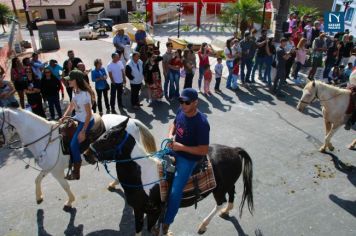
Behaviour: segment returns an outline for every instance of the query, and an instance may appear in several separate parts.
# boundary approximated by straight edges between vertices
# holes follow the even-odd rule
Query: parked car
[[[99,33],[91,29],[83,29],[79,31],[79,40],[85,39],[88,40],[97,39],[99,35]]]
[[[114,23],[113,19],[109,18],[101,18],[96,20],[99,22],[104,23],[107,25],[106,30],[108,31],[112,31],[112,27],[114,24]]]

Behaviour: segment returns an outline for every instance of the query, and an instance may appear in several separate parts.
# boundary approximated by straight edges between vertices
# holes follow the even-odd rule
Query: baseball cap
[[[192,88],[187,88],[183,90],[179,98],[180,100],[185,101],[194,101],[198,99],[198,94],[196,90]]]
[[[63,78],[66,80],[71,80],[84,79],[84,73],[82,71],[75,69],[76,70],[72,70],[69,74],[69,75]]]

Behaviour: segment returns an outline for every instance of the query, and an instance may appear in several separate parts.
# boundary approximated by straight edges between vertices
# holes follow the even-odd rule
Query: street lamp
[[[178,32],[177,36],[179,39],[180,35],[180,25],[181,17],[183,9],[184,9],[182,4],[181,3],[177,5],[178,19]]]
[[[353,2],[353,0],[343,0],[343,5],[345,6],[344,13],[345,11],[345,15],[346,17],[346,12],[349,7]]]

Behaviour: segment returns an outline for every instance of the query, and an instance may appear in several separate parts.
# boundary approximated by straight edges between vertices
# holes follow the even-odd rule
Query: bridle
[[[49,145],[58,139],[60,139],[62,136],[59,134],[56,138],[52,139],[52,133],[60,127],[60,125],[59,123],[54,126],[51,125],[51,128],[49,132],[31,142],[26,144],[19,148],[26,148],[40,141],[48,136],[49,136],[49,138],[45,148],[44,151],[46,151]],[[4,108],[2,108],[3,118],[2,116],[2,121],[3,121],[1,126],[0,135],[3,136],[5,142],[4,128],[4,125],[5,123],[9,125],[10,128],[15,129],[15,127],[7,121],[6,122],[6,117]],[[10,144],[7,145],[11,145],[11,142]],[[9,118],[8,119],[9,121]]]
[[[315,101],[317,98],[320,102],[324,102],[329,101],[337,97],[343,93],[338,93],[335,95],[327,99],[322,100],[322,99],[319,98],[318,93],[318,89],[316,86],[316,90],[314,98],[309,102],[308,102],[301,100],[300,99],[300,103],[309,105]]]

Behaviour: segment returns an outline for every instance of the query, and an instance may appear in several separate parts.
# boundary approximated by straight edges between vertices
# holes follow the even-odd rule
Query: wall
[[[51,7],[47,6],[43,7],[30,7],[29,9],[32,11],[37,11],[41,18],[46,19],[47,19],[47,14],[46,10],[48,9],[52,9],[53,13],[54,20],[55,20],[57,24],[61,25],[70,24],[76,24],[81,22],[86,18],[86,14],[85,12],[86,8],[86,4],[89,4],[89,0],[77,0],[70,6],[55,6]],[[59,9],[65,9],[66,19],[60,19],[59,14]],[[80,16],[79,11],[79,6],[81,6],[82,10],[82,16]]]
[[[127,13],[127,2],[126,0],[118,1],[116,2],[121,2],[121,8],[116,8],[114,9],[110,8],[110,3],[109,5],[110,0],[105,0],[104,3],[105,15],[108,17],[112,16],[116,16],[120,15],[120,10],[125,10]],[[131,0],[132,2],[133,8],[136,9],[136,0]],[[115,1],[117,0],[113,0],[111,1]]]
[[[333,0],[289,0],[290,2],[290,6],[294,5],[298,6],[299,5],[303,5],[309,7],[313,7],[318,8],[321,13],[322,13],[325,11],[330,11],[330,8],[331,10],[333,4]],[[289,1],[287,0],[272,0],[274,7],[274,8],[278,10],[279,2],[282,1]]]

